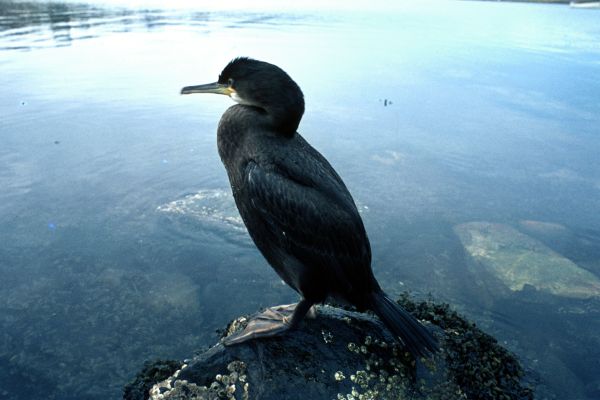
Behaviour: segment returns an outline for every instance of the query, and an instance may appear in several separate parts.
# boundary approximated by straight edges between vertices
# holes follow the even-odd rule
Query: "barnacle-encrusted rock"
[[[135,380],[127,384],[124,388],[123,400],[128,400],[147,399],[150,388],[158,381],[162,381],[170,377],[179,369],[180,369],[183,363],[171,360],[159,360],[152,362],[147,362],[141,372],[136,376]]]
[[[532,400],[532,391],[521,384],[522,370],[517,360],[488,336],[450,310],[448,306],[426,302],[414,304],[405,296],[401,299],[402,305],[422,320],[433,322],[429,326],[440,339],[442,350],[435,358],[415,361],[402,345],[395,341],[377,318],[369,314],[358,313],[327,306],[319,307],[317,319],[304,321],[300,328],[277,337],[252,341],[229,347],[219,344],[188,361],[170,377],[155,384],[144,398],[171,400],[196,399],[346,399],[418,399],[447,400],[472,398],[518,400]],[[238,319],[225,333],[229,334],[243,327],[244,321]]]

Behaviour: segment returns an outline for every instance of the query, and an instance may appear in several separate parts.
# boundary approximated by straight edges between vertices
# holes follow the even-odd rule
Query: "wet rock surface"
[[[404,296],[398,302],[427,324],[440,340],[442,349],[434,358],[415,361],[391,336],[378,319],[370,314],[358,313],[328,306],[319,307],[317,319],[305,320],[301,328],[279,337],[251,341],[227,348],[219,344],[181,363],[160,361],[155,364],[148,364],[135,380],[125,388],[125,399],[391,399],[534,399],[530,383],[524,383],[524,372],[514,356],[497,344],[496,340],[456,314],[446,305],[429,302],[414,303]],[[229,325],[229,331],[241,328],[246,319],[242,316]]]

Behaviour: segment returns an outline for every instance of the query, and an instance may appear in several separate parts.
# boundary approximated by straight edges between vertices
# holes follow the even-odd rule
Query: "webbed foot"
[[[243,330],[234,333],[222,339],[222,343],[226,346],[236,345],[253,339],[272,337],[296,327],[301,320],[311,308],[312,304],[305,299],[296,304],[282,305],[268,308],[264,311],[251,319]]]

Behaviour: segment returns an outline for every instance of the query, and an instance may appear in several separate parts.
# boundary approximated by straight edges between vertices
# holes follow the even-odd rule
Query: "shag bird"
[[[238,103],[227,109],[220,120],[217,133],[218,151],[228,175],[236,205],[252,239],[267,261],[285,282],[301,295],[298,305],[271,307],[250,322],[245,329],[224,339],[224,345],[233,345],[250,339],[273,336],[297,326],[313,305],[327,301],[353,305],[359,310],[373,310],[415,357],[426,356],[437,351],[437,341],[419,321],[393,301],[382,291],[372,272],[370,244],[362,220],[351,195],[340,177],[328,161],[296,131],[305,110],[302,90],[284,71],[275,65],[249,58],[236,58],[227,65],[214,83],[184,87],[181,94],[212,93],[227,95]]]

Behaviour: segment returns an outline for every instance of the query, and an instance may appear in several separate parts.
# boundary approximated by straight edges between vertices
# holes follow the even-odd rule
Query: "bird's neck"
[[[282,98],[278,98],[278,101],[260,107],[265,111],[270,127],[276,132],[285,136],[292,137],[298,129],[299,124],[304,112],[304,102],[302,96],[285,96]]]
[[[247,136],[257,129],[263,130],[268,123],[268,117],[264,111],[256,107],[241,104],[237,104],[228,108],[221,118],[217,133],[217,139],[219,155],[226,167],[239,158],[235,156],[245,145]]]

